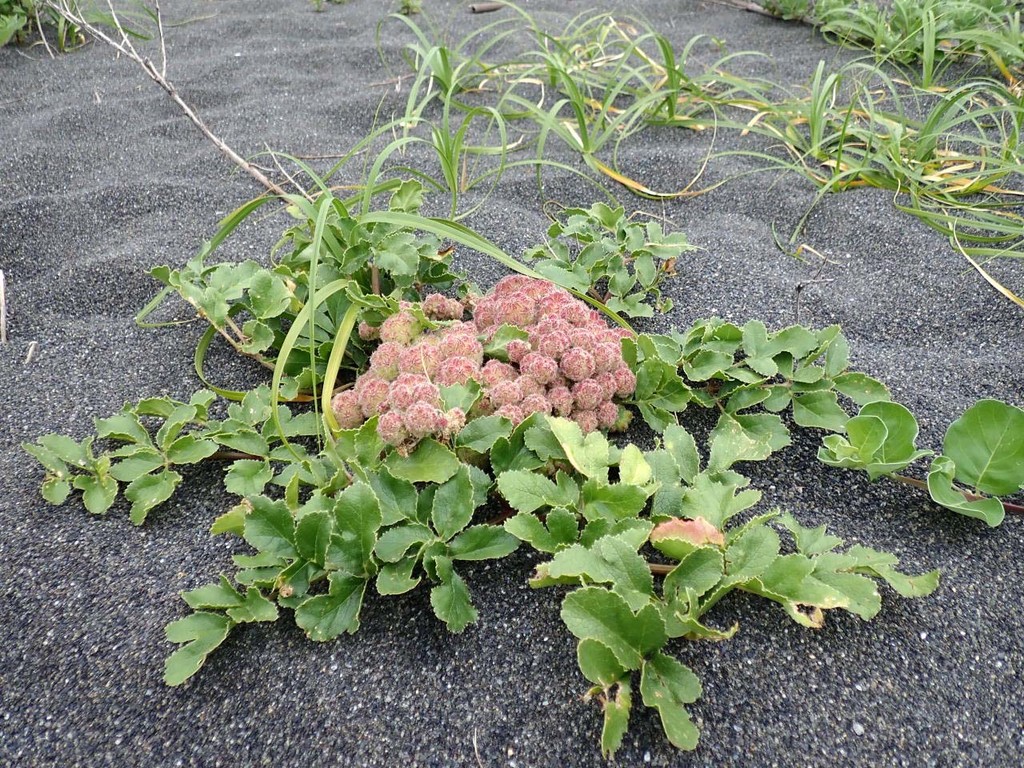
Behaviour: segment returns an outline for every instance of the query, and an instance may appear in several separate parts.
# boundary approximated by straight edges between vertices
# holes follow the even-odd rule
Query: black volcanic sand
[[[3,503],[0,507],[0,764],[13,766],[496,765],[577,767],[599,765],[600,716],[575,665],[575,641],[559,621],[560,593],[526,586],[535,558],[526,552],[466,570],[481,621],[460,636],[449,635],[431,614],[426,589],[393,599],[368,598],[359,635],[318,645],[288,621],[237,630],[191,683],[172,690],[162,683],[165,624],[187,614],[176,594],[229,572],[238,543],[207,536],[208,523],[232,504],[216,467],[188,470],[187,486],[137,530],[120,504],[104,519],[91,519],[77,500],[52,508],[38,497],[41,468],[17,446],[52,430],[83,437],[125,401],[163,392],[185,398],[199,386],[190,363],[199,325],[140,330],[132,318],[157,290],[147,268],[184,263],[216,229],[218,219],[261,191],[206,142],[140,69],[96,44],[51,60],[40,47],[0,50],[0,266],[6,274],[10,340],[0,351]],[[620,765],[797,766],[1012,766],[1023,750],[1024,520],[1012,519],[996,530],[937,508],[916,490],[821,466],[813,458],[820,435],[807,433],[790,449],[749,471],[769,506],[782,505],[808,524],[828,523],[841,536],[898,554],[909,572],[942,569],[942,586],[928,599],[902,600],[885,587],[882,613],[870,624],[838,611],[816,632],[797,627],[773,604],[736,595],[710,617],[719,627],[741,620],[741,631],[730,642],[671,646],[703,679],[704,697],[691,709],[703,732],[696,753],[670,748],[654,713],[639,706],[617,760]],[[616,191],[627,206],[664,216],[702,249],[686,257],[669,289],[677,308],[661,322],[681,327],[710,314],[777,327],[794,321],[796,285],[820,278],[803,289],[799,321],[815,326],[842,323],[857,367],[883,379],[920,418],[923,447],[939,448],[946,425],[981,396],[1023,402],[1022,311],[993,292],[938,234],[894,209],[889,192],[866,189],[829,196],[814,209],[802,239],[830,259],[825,268],[784,255],[772,244],[772,225],[786,237],[815,197],[814,187],[794,175],[760,174],[736,179],[699,198],[660,205]],[[245,156],[270,148],[302,156],[343,152],[403,105],[409,80],[394,92],[408,30],[393,20],[376,41],[383,4],[361,0],[315,12],[310,2],[176,2],[167,16],[192,22],[168,29],[169,76],[218,134]],[[728,51],[762,51],[768,58],[736,63],[738,70],[796,89],[807,83],[819,58],[835,64],[853,56],[824,44],[811,30],[712,4],[662,1],[639,4],[647,19],[680,47],[696,33],[722,40]],[[511,171],[469,224],[517,255],[543,235],[542,200],[590,204],[599,194],[567,173],[549,172],[543,198],[527,169]],[[680,130],[649,130],[622,147],[620,165],[657,188],[683,187],[701,165],[710,137]],[[221,250],[225,259],[264,258],[289,220],[278,215],[252,219]],[[499,17],[468,14],[465,4],[426,0],[433,19],[456,38]],[[587,5],[573,2],[538,2],[525,5],[553,32]],[[703,179],[710,183],[756,167],[756,161],[735,157],[713,161]],[[462,248],[457,259],[484,286],[498,278],[500,269]],[[212,361],[216,379],[255,381],[254,372],[222,355]],[[720,54],[709,41],[695,46],[693,62],[707,65]],[[723,130],[715,149],[760,147]],[[358,162],[338,182],[359,181]],[[638,4],[615,3],[618,13],[635,11]]]

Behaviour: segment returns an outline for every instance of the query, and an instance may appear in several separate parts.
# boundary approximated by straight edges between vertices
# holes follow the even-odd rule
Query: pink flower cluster
[[[497,413],[517,424],[533,413],[555,414],[575,420],[584,432],[625,427],[629,414],[612,400],[633,393],[637,380],[622,358],[620,340],[630,331],[609,328],[599,314],[564,290],[545,281],[517,275],[501,279],[490,294],[476,300],[472,321],[462,322],[463,305],[455,300],[431,295],[422,306],[425,315],[444,324],[429,332],[408,306],[388,317],[378,329],[360,327],[360,335],[382,341],[371,356],[369,370],[358,378],[354,387],[335,396],[332,402],[335,417],[342,428],[355,428],[374,415],[379,415],[378,433],[387,444],[408,449],[427,436],[451,437],[464,426],[468,415],[458,408],[444,411],[439,387],[477,381],[483,394],[467,418]],[[483,340],[490,340],[504,324],[523,330],[526,338],[510,340],[505,350],[508,361],[485,359]]]

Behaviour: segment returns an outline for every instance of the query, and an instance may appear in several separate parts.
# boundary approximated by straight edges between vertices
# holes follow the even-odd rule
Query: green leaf
[[[274,602],[263,595],[260,590],[250,586],[247,590],[244,597],[238,606],[229,608],[226,613],[235,623],[272,622],[278,619],[278,610]]]
[[[209,654],[219,646],[226,638],[234,624],[229,618],[223,615],[205,612],[197,612],[183,619],[170,623],[165,630],[167,639],[171,642],[186,644],[173,653],[165,662],[164,680],[167,685],[176,686],[182,683],[193,675],[203,666]]]
[[[847,438],[836,435],[825,437],[817,458],[824,463],[833,466],[862,469],[874,480],[883,475],[899,471],[929,452],[916,450],[915,442],[918,432],[917,421],[908,409],[899,404],[885,401],[874,401],[863,406],[857,416],[850,419],[846,425]]]
[[[628,672],[618,661],[608,646],[596,639],[588,638],[579,641],[577,648],[577,658],[579,667],[585,678],[591,682],[607,690],[625,676]]]
[[[616,521],[625,518],[638,516],[645,508],[650,491],[633,485],[614,484],[610,485],[593,478],[585,483],[582,490],[582,505],[580,511],[587,520],[605,519],[611,521]]]
[[[166,449],[167,458],[170,463],[177,464],[193,464],[208,458],[218,450],[218,444],[211,440],[199,439],[193,435],[189,434],[180,437],[173,441]]]
[[[48,434],[40,437],[37,442],[47,453],[33,452],[33,455],[52,470],[56,471],[59,468],[51,467],[43,460],[42,456],[55,457],[60,460],[81,469],[91,466],[94,460],[92,449],[93,438],[87,438],[79,443],[67,436],[55,434]],[[27,450],[32,446],[26,446]]]
[[[837,390],[848,397],[860,406],[876,401],[891,401],[891,395],[887,387],[881,382],[863,373],[852,372],[833,377],[833,382]]]
[[[266,270],[261,270],[254,275],[249,284],[248,299],[254,316],[261,319],[269,319],[279,316],[288,309],[292,299],[291,292],[281,277]]]
[[[842,539],[826,533],[826,526],[822,525],[815,528],[804,527],[788,512],[778,517],[778,522],[793,535],[798,552],[808,556],[812,556],[831,551],[843,543]]]
[[[469,527],[464,530],[449,542],[449,555],[454,560],[475,560],[500,559],[510,554],[519,547],[519,540],[499,526],[485,524]]]
[[[374,569],[373,553],[382,519],[377,499],[370,486],[360,481],[351,485],[338,495],[334,507],[334,531],[325,558],[326,565],[331,568],[338,568],[358,578],[368,578],[373,575]]]
[[[295,611],[296,624],[303,629],[311,640],[321,642],[334,639],[344,632],[354,634],[359,628],[359,614],[366,586],[367,580],[346,574],[335,572],[330,574],[330,585],[328,594],[311,597],[300,604]]]
[[[437,488],[433,501],[431,513],[431,522],[441,540],[446,541],[465,528],[472,519],[474,508],[474,494],[469,472],[465,465],[461,465],[451,478]]]
[[[653,470],[646,460],[642,451],[635,445],[631,443],[623,448],[619,460],[619,481],[626,484],[640,486],[645,486],[650,482],[653,476]]]
[[[420,582],[420,577],[411,577],[417,562],[417,557],[409,557],[394,563],[385,563],[380,569],[377,575],[376,584],[379,595],[394,595],[403,594],[415,588]]]
[[[126,442],[137,443],[149,447],[152,443],[149,433],[142,425],[137,416],[129,412],[123,412],[104,419],[96,419],[94,423],[98,437],[120,440]]]
[[[723,578],[725,566],[723,555],[719,550],[712,547],[700,547],[685,556],[673,570],[665,577],[662,588],[665,600],[676,600],[680,594],[685,596],[688,590],[699,598],[714,588]]]
[[[840,407],[835,393],[830,391],[816,391],[793,395],[792,399],[793,415],[794,420],[799,426],[818,428],[834,431],[842,431],[850,416]]]
[[[649,603],[654,595],[652,574],[646,562],[624,538],[613,536],[603,536],[588,548],[577,544],[558,552],[549,563],[538,568],[538,574],[544,572],[549,577],[556,580],[568,578],[578,579],[582,582],[610,583],[614,592],[624,599],[630,609],[636,611]]]
[[[368,481],[379,501],[382,518],[382,526],[388,526],[407,519],[415,519],[415,511],[417,503],[417,494],[414,486],[406,480],[400,480],[391,475],[386,469],[382,468],[376,472],[369,474]]]
[[[181,593],[181,597],[193,610],[212,609],[225,609],[240,605],[243,600],[242,596],[225,576],[221,574],[219,582]]]
[[[160,453],[152,449],[141,448],[110,467],[110,475],[119,481],[129,483],[134,481],[164,465],[164,458]]]
[[[587,477],[607,481],[608,467],[611,462],[608,441],[604,434],[598,431],[589,433],[584,437],[577,422],[558,417],[548,417],[548,423],[553,434],[558,441],[569,461],[578,472]]]
[[[433,439],[422,441],[407,458],[394,452],[389,455],[384,465],[393,477],[413,483],[443,483],[453,476],[460,467],[460,462],[453,452]]]
[[[327,552],[333,533],[333,515],[323,511],[315,511],[307,514],[300,519],[295,529],[295,543],[299,556],[308,561],[320,565],[324,565]]]
[[[430,602],[436,616],[446,624],[449,632],[460,633],[470,624],[477,620],[478,614],[472,604],[470,595],[464,580],[452,569],[451,561],[440,556],[437,560],[438,575],[442,583],[432,589],[430,595]]]
[[[694,477],[692,485],[685,489],[681,505],[678,511],[678,516],[692,518],[703,517],[716,528],[723,530],[727,521],[735,515],[755,505],[761,498],[761,492],[754,490],[740,490],[741,486],[740,482],[714,477],[705,471]]]
[[[251,499],[252,508],[245,520],[243,536],[250,545],[263,552],[282,558],[296,558],[297,554],[294,542],[295,524],[287,505],[282,501],[273,501],[263,496],[256,496]]]
[[[569,594],[562,603],[561,616],[568,629],[580,640],[589,639],[600,641],[610,649],[620,664],[626,669],[634,670],[640,667],[645,657],[662,647],[667,640],[664,622],[656,608],[649,604],[634,614],[622,597],[601,587],[585,587]]]
[[[729,544],[725,554],[727,575],[730,582],[736,583],[757,577],[767,569],[778,556],[780,545],[778,534],[766,525],[760,524],[747,529],[735,540]]]
[[[488,453],[499,438],[506,438],[511,434],[513,427],[512,422],[502,416],[492,415],[475,419],[468,422],[455,438],[455,444],[457,448],[465,448],[481,454]]]
[[[71,492],[71,484],[66,480],[50,476],[45,479],[41,486],[41,495],[49,504],[60,505],[65,501]]]
[[[228,533],[234,534],[241,537],[244,533],[244,525],[247,514],[250,507],[244,502],[233,506],[229,511],[224,513],[216,518],[210,528],[210,535],[213,536]]]
[[[898,560],[894,555],[859,545],[854,545],[847,550],[846,555],[854,559],[856,563],[852,570],[875,576],[884,580],[903,597],[909,598],[927,596],[937,588],[939,583],[939,571],[935,570],[915,576],[910,576],[895,570]]]
[[[387,563],[396,563],[405,558],[410,548],[417,544],[422,544],[435,540],[434,534],[426,525],[413,524],[395,526],[380,535],[375,546],[376,557]]]
[[[83,492],[83,501],[86,508],[91,514],[102,514],[106,513],[115,500],[118,488],[115,478],[108,476],[78,475],[73,479],[73,487]]]
[[[947,429],[943,444],[943,454],[952,460],[956,469],[955,480],[972,486],[981,493],[996,496],[1008,495],[1024,488],[1024,410],[997,400],[985,399],[974,404]]]
[[[602,755],[606,758],[611,758],[621,745],[623,739],[628,729],[628,725],[632,703],[631,688],[628,680],[622,680],[617,683],[615,694],[609,693],[603,702],[604,712],[604,719],[601,738],[601,745]]]
[[[241,459],[233,462],[226,474],[224,480],[225,487],[229,493],[245,497],[262,494],[265,487],[273,478],[273,470],[268,460],[257,460]]]
[[[133,481],[125,488],[124,493],[125,498],[132,502],[129,516],[132,523],[139,526],[144,522],[149,511],[169,499],[182,479],[181,475],[171,470],[166,469],[158,474],[152,475],[144,475]]]
[[[727,469],[738,461],[758,461],[766,459],[774,452],[788,446],[791,442],[789,434],[780,417],[774,414],[743,414],[735,415],[723,412],[710,436],[711,448],[708,466],[709,471],[718,471]]]
[[[982,520],[992,527],[1000,525],[1004,518],[1005,512],[1003,504],[997,498],[983,498],[969,501],[953,484],[957,469],[953,460],[947,456],[941,455],[934,458],[927,479],[927,487],[932,500],[944,507],[963,515]]]
[[[541,522],[534,514],[520,513],[505,521],[504,529],[519,539],[528,543],[535,549],[542,552],[553,553],[563,547],[576,541],[579,535],[578,523],[575,515],[564,509],[553,509],[546,515],[546,522]]]
[[[658,710],[663,728],[670,742],[679,749],[692,750],[696,748],[700,732],[692,721],[684,705],[693,703],[700,697],[702,690],[699,680],[690,669],[673,658],[659,652],[644,662],[641,677],[641,694],[645,705]]]
[[[513,508],[522,513],[530,513],[545,507],[565,507],[576,503],[576,496],[567,485],[558,485],[542,475],[531,471],[521,470],[503,472],[497,479],[497,486],[500,493]]]
[[[700,471],[700,459],[694,439],[683,427],[674,424],[665,428],[663,437],[665,448],[674,460],[679,470],[681,478],[688,484],[692,483]]]

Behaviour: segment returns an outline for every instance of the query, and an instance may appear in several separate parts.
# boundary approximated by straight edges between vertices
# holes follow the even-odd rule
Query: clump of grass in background
[[[9,43],[25,43],[34,32],[45,38],[47,31],[52,32],[58,50],[65,51],[82,44],[84,40],[80,30],[50,9],[45,2],[38,0],[0,0],[0,47]]]

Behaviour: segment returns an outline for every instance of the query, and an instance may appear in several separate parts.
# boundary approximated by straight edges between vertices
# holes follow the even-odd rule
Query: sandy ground
[[[157,288],[144,271],[157,264],[181,265],[214,232],[219,218],[260,191],[217,153],[140,71],[99,45],[50,60],[40,48],[0,51],[0,266],[6,274],[10,341],[0,349],[0,764],[13,766],[256,765],[590,766],[600,764],[598,710],[579,698],[586,686],[575,665],[574,640],[560,623],[558,591],[532,592],[526,584],[533,559],[526,552],[467,572],[482,620],[461,636],[449,636],[431,614],[426,592],[367,602],[359,635],[317,645],[287,620],[238,630],[190,684],[174,689],[163,686],[164,626],[187,611],[175,594],[228,572],[234,543],[206,536],[207,524],[232,503],[214,468],[189,471],[187,487],[136,530],[120,505],[106,519],[92,519],[75,500],[57,509],[39,499],[40,467],[17,446],[52,430],[85,437],[94,418],[109,415],[125,401],[164,392],[185,398],[199,386],[190,364],[199,326],[141,331],[131,319]],[[843,613],[815,633],[793,625],[776,606],[741,597],[725,602],[712,618],[722,627],[740,619],[741,633],[719,645],[680,644],[673,649],[703,679],[704,696],[692,709],[703,731],[698,751],[686,755],[670,748],[652,711],[637,711],[617,762],[622,765],[794,766],[1012,766],[1023,750],[1024,521],[1012,519],[995,531],[934,507],[916,490],[822,467],[815,460],[816,434],[751,471],[768,504],[785,506],[808,524],[828,523],[839,535],[899,554],[909,572],[941,568],[943,583],[931,598],[905,602],[886,590],[882,614],[870,624]],[[858,367],[883,379],[921,420],[923,447],[938,448],[945,426],[980,396],[1024,404],[1022,311],[996,295],[935,233],[893,209],[888,192],[865,190],[828,197],[811,215],[804,239],[833,262],[803,292],[799,320],[814,326],[842,323]],[[266,148],[310,156],[344,151],[370,130],[379,103],[385,115],[401,108],[404,95],[381,83],[401,72],[399,54],[411,36],[393,21],[384,27],[381,65],[375,36],[386,7],[368,0],[315,10],[305,1],[195,0],[165,9],[171,18],[193,22],[168,29],[169,76],[219,134],[245,156]],[[662,322],[682,326],[709,314],[779,326],[794,321],[796,287],[819,269],[778,252],[770,228],[788,233],[815,195],[798,177],[758,175],[734,181],[701,198],[661,205],[619,195],[628,206],[664,215],[702,249],[687,259],[670,289],[678,307]],[[759,50],[768,58],[741,66],[790,87],[805,84],[818,60],[844,58],[807,29],[692,0],[638,6],[678,46],[698,32],[722,39],[729,51]],[[530,173],[511,172],[470,224],[514,253],[539,240],[546,224]],[[667,130],[649,131],[623,151],[622,164],[660,188],[684,185],[699,166],[708,140]],[[247,224],[224,248],[224,258],[265,258],[285,220],[272,217]],[[496,18],[467,14],[465,4],[425,0],[437,23],[461,34]],[[567,175],[551,174],[544,197],[589,204],[595,194]],[[526,2],[554,32],[571,15],[591,8],[580,2]],[[501,272],[462,251],[459,260],[485,285]],[[711,164],[708,181],[754,167],[735,157]],[[719,149],[740,146],[736,137],[720,137]],[[697,49],[700,62],[715,58],[707,44]]]

